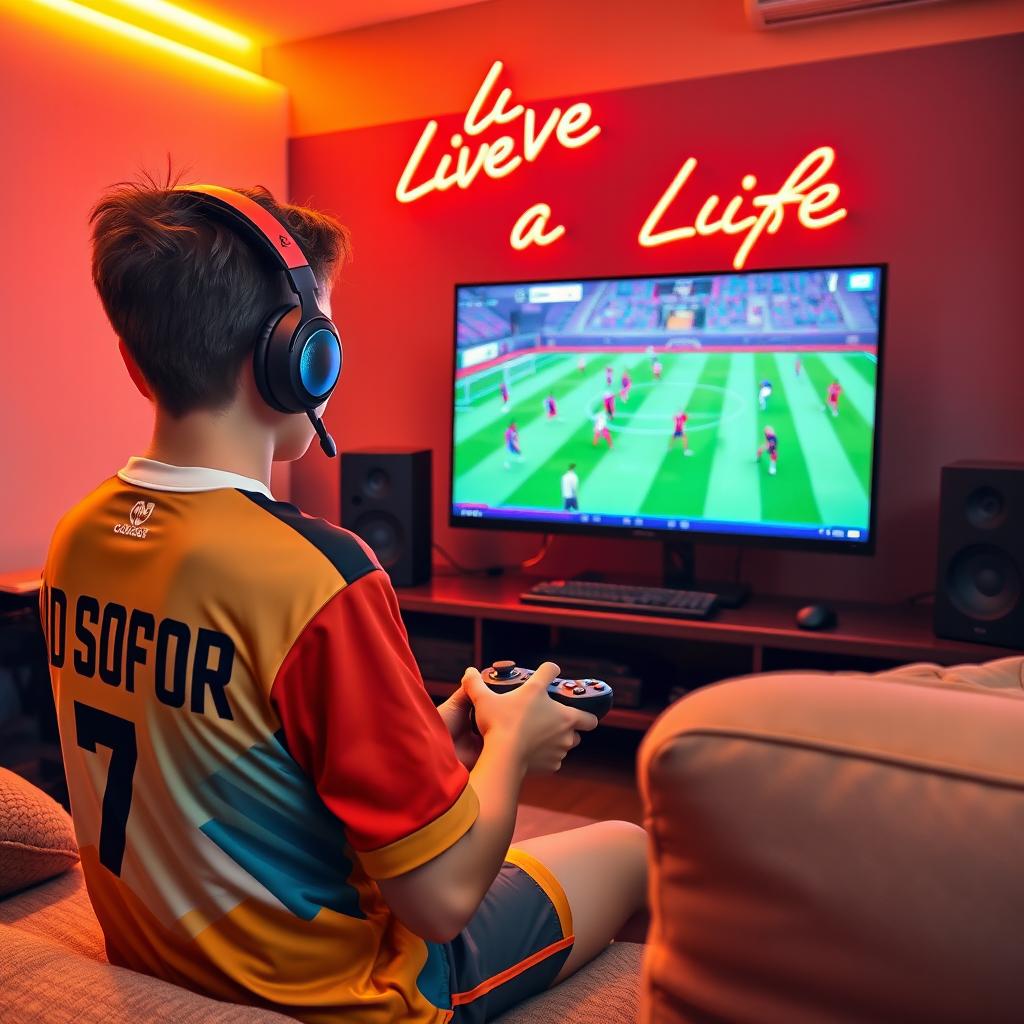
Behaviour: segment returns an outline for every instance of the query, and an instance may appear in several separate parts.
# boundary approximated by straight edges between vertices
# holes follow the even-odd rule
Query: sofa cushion
[[[494,1024],[637,1024],[640,989],[641,961],[645,947],[638,943],[616,942],[593,961],[561,984],[512,1008],[496,1020]]]
[[[59,804],[32,784],[6,769],[0,768],[0,897],[65,872],[78,861],[77,845],[71,819]]]
[[[270,1011],[215,1001],[157,979],[71,953],[65,946],[0,924],[0,985],[3,1024],[139,1024],[286,1024],[292,1019]]]
[[[21,931],[61,944],[70,951],[103,963],[107,960],[103,935],[90,903],[81,866],[77,864],[73,869],[46,882],[31,887],[0,901],[0,925],[8,925]]]

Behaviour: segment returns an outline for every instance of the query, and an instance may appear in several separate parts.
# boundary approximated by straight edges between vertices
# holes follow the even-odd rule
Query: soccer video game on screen
[[[871,266],[456,287],[456,350],[454,392],[452,516],[637,529],[760,535],[867,543],[869,533],[883,268]]]

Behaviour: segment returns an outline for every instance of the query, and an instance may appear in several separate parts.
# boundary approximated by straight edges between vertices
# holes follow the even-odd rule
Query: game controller
[[[610,685],[602,680],[588,678],[576,680],[557,677],[548,685],[548,692],[550,697],[563,705],[591,713],[600,719],[613,707],[613,691]],[[514,661],[494,661],[491,667],[482,673],[483,681],[494,691],[500,693],[508,692],[520,686],[537,670],[518,667]],[[476,728],[475,715],[471,710],[471,721],[475,732]]]

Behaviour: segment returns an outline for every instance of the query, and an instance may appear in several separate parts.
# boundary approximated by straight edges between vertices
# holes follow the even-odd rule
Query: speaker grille
[[[391,478],[387,471],[379,466],[375,466],[368,470],[362,481],[362,490],[365,496],[377,500],[384,498],[391,492],[392,486]]]
[[[992,546],[976,545],[961,550],[952,558],[947,575],[947,584],[950,601],[961,612],[974,618],[990,621],[1002,618],[1015,609],[1021,596],[1021,578],[1016,566],[1005,551]]]
[[[966,501],[966,513],[968,521],[976,528],[989,530],[999,528],[1005,523],[1008,516],[1008,503],[1001,492],[990,486],[983,486],[971,492]]]

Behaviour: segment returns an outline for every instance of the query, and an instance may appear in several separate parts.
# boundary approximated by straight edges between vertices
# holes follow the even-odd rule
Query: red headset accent
[[[284,226],[265,208],[245,195],[220,186],[208,184],[177,185],[174,190],[189,193],[202,193],[211,202],[235,221],[250,229],[254,227],[270,242],[271,249],[280,260],[284,268],[289,270],[308,266],[308,262],[301,249]]]

